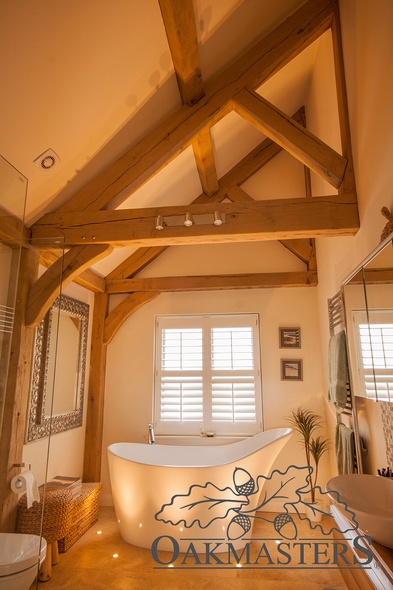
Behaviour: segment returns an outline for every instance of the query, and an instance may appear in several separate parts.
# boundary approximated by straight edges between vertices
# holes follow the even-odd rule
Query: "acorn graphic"
[[[283,514],[278,514],[274,519],[273,524],[276,531],[283,537],[287,539],[292,540],[297,537],[297,528],[295,523],[292,518],[289,514]]]
[[[241,514],[237,514],[231,521],[228,527],[227,532],[228,539],[235,540],[240,538],[251,529],[251,521],[249,517]]]
[[[240,495],[250,496],[254,492],[255,488],[255,482],[251,475],[245,470],[241,468],[236,468],[233,475],[233,479],[236,491]]]

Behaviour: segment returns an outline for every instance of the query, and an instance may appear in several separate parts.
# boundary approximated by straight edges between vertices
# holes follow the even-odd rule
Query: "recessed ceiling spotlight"
[[[34,160],[34,164],[40,169],[46,171],[51,170],[54,166],[60,162],[60,158],[52,149],[48,149]]]

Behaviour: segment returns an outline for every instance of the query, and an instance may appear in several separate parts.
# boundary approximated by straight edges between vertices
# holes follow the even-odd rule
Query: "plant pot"
[[[309,501],[305,508],[306,512],[306,517],[312,522],[320,522],[322,518],[323,506],[322,502],[318,501],[313,502]]]

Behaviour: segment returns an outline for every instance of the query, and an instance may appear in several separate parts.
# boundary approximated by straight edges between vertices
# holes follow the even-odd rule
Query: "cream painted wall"
[[[31,464],[34,473],[39,484],[41,484],[45,481],[47,469],[47,477],[51,478],[57,475],[76,476],[82,476],[83,465],[85,430],[85,419],[87,406],[86,399],[88,387],[89,369],[91,326],[93,311],[93,304],[94,298],[91,292],[78,285],[72,283],[63,290],[64,294],[79,300],[90,305],[87,354],[84,413],[83,423],[82,427],[72,429],[66,432],[54,434],[49,437],[25,444],[23,450],[23,461]]]
[[[328,340],[327,299],[338,291],[341,282],[377,245],[386,220],[380,213],[382,206],[393,207],[393,168],[392,164],[393,142],[393,112],[391,107],[393,98],[393,77],[389,74],[393,52],[393,3],[389,0],[340,0],[345,71],[355,172],[359,205],[361,228],[355,237],[317,240],[317,248],[319,283],[318,292],[324,383],[327,383],[327,344]],[[334,433],[335,417],[331,406],[326,403],[326,412],[330,435]],[[329,128],[330,119],[320,119],[320,125]],[[334,473],[336,468],[333,454],[331,468]]]
[[[285,420],[292,410],[302,405],[321,413],[323,409],[323,392],[316,288],[294,288],[290,289],[278,289],[164,294],[140,309],[124,323],[108,347],[104,431],[102,480],[103,484],[102,503],[111,503],[111,499],[106,452],[106,447],[113,442],[128,441],[146,443],[147,426],[152,417],[153,367],[154,345],[154,317],[160,314],[179,314],[256,312],[260,314],[260,331],[264,425],[265,429],[288,426]],[[280,380],[280,358],[304,358],[304,380],[300,382],[284,382]],[[301,326],[302,348],[296,351],[279,348],[279,326]],[[298,443],[294,440],[289,443],[277,464],[281,468],[292,464],[305,464]],[[321,475],[321,482],[326,478],[327,460]]]

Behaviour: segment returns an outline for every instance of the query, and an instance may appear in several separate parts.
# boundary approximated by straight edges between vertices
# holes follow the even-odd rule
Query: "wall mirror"
[[[389,423],[393,414],[393,234],[390,234],[345,281],[342,288],[345,310],[345,318],[351,386],[353,397],[354,418],[364,473],[376,474],[379,469],[387,466],[390,443],[391,430]]]
[[[26,443],[46,436],[82,426],[88,326],[89,312],[89,305],[70,297],[61,295],[55,301],[37,329],[36,333],[31,384],[28,420],[26,438]]]

